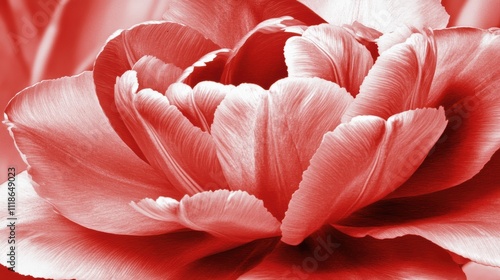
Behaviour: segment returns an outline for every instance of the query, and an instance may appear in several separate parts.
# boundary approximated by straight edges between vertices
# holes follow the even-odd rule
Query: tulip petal
[[[132,68],[132,70],[136,71],[140,87],[139,89],[148,88],[152,89],[161,93],[165,93],[169,85],[175,82],[181,74],[182,70],[176,66],[172,64],[167,64],[160,60],[152,56],[144,56],[136,62]]]
[[[378,202],[359,211],[335,226],[344,232],[357,237],[369,235],[379,239],[392,238],[408,234],[421,236],[450,251],[476,262],[487,265],[500,266],[500,222],[497,217],[500,206],[500,179],[498,171],[500,167],[500,153],[498,150],[491,160],[480,173],[468,181],[458,186],[445,190],[420,196],[391,199]]]
[[[286,16],[290,16],[309,25],[319,24],[324,22],[321,18],[304,5],[296,1],[282,0],[253,0],[241,2],[237,2],[225,0],[214,0],[209,2],[201,0],[186,1],[182,0],[176,0],[172,1],[168,1],[168,7],[163,17],[166,20],[181,23],[191,27],[203,34],[221,46],[231,48],[235,46],[238,41],[258,24],[268,19]]]
[[[378,48],[376,42],[380,36],[381,37],[382,33],[376,30],[366,26],[356,21],[350,25],[345,25],[341,26],[347,31],[350,32],[353,37],[360,43],[365,46],[370,53],[374,62],[379,56]]]
[[[423,34],[413,34],[405,43],[397,45],[381,54],[361,86],[360,91],[355,100],[348,109],[342,120],[347,123],[353,117],[361,115],[375,115],[387,119],[392,115],[401,112],[425,107],[427,101],[427,97],[433,78],[436,61],[435,47],[433,43],[433,39]]]
[[[170,103],[178,108],[186,118],[190,120],[192,124],[198,127],[204,131],[211,132],[211,128],[214,118],[215,111],[224,98],[235,87],[231,85],[223,85],[219,83],[209,82],[205,81],[198,84],[193,88],[182,83],[176,83],[171,86],[166,93],[166,95]]]
[[[117,81],[116,94],[116,104],[123,120],[139,145],[149,162],[158,170],[164,173],[165,177],[182,193],[193,194],[204,190],[224,188],[226,184],[216,153],[215,145],[209,134],[192,125],[175,106],[171,105],[166,97],[148,88],[137,93],[138,83],[135,71],[128,71]]]
[[[241,189],[263,200],[265,205],[276,218],[282,219],[292,193],[297,189],[302,173],[309,165],[309,161],[321,143],[324,133],[332,130],[338,125],[342,114],[353,98],[336,84],[317,78],[287,78],[277,82],[267,91],[255,85],[247,84],[241,85],[228,94],[217,109],[212,127],[212,135],[215,141],[220,162],[231,190]]]
[[[187,228],[194,230],[206,232],[218,237],[240,242],[249,242],[258,239],[276,236],[279,235],[279,228],[280,224],[267,210],[264,206],[262,201],[258,199],[254,196],[242,191],[218,190],[198,193],[190,197],[186,195],[179,201],[170,198],[160,197],[155,201],[148,198],[135,203],[131,204],[133,208],[147,216],[161,221],[172,222],[177,222]]]
[[[53,279],[199,279],[206,277],[213,279],[227,279],[230,274],[238,275],[255,264],[272,244],[268,240],[258,241],[245,245],[214,237],[205,233],[189,231],[152,236],[132,236],[109,234],[88,229],[72,222],[55,212],[51,205],[37,195],[34,190],[27,174],[23,172],[16,177],[16,198],[21,204],[16,209],[16,254],[19,258],[15,268],[18,273]],[[7,210],[7,182],[0,187],[0,207]],[[0,252],[6,256],[12,243],[0,242]],[[223,268],[214,267],[214,262],[219,261],[219,266],[221,257],[227,259]],[[8,237],[10,229],[2,225],[0,234]],[[2,211],[0,217],[4,222],[7,218],[7,211]],[[0,259],[2,265],[8,266],[6,257]],[[112,217],[107,217],[106,222],[112,222]],[[126,206],[134,212],[140,215],[128,205]],[[127,218],[128,223],[138,223],[132,221]],[[211,266],[211,271],[206,267]]]
[[[378,38],[377,42],[379,53],[382,53],[389,49],[393,46],[400,43],[404,43],[413,33],[423,33],[423,32],[413,27],[405,26],[401,26],[403,27],[398,27],[395,31],[388,33],[384,34]]]
[[[310,242],[316,246],[303,244],[299,247],[295,247],[281,244],[258,265],[238,279],[336,279],[406,279],[410,278],[423,279],[465,279],[465,275],[460,268],[450,257],[447,252],[434,244],[418,237],[404,237],[391,240],[377,240],[369,237],[365,238],[352,238],[337,233],[320,236]]]
[[[129,201],[140,199],[144,195],[155,196],[166,195],[177,197],[182,196],[173,190],[169,183],[160,177],[153,169],[138,158],[116,135],[100,108],[96,97],[91,72],[86,72],[78,76],[42,82],[21,92],[14,98],[6,109],[7,121],[19,149],[23,154],[29,165],[29,171],[37,185],[36,190],[39,195],[51,203],[62,215],[75,222],[89,228],[105,232],[120,234],[148,235],[161,233],[163,224],[151,219],[146,219],[128,206]]]
[[[134,26],[128,30],[122,31],[111,37],[97,58],[94,67],[94,77],[97,95],[100,103],[115,130],[125,143],[138,155],[143,158],[143,154],[122,120],[116,107],[114,95],[114,87],[117,77],[121,76],[125,71],[132,69],[133,65],[142,57],[146,55],[151,55],[168,64],[172,64],[182,69],[188,67],[208,52],[221,48],[194,30],[176,23],[166,22],[148,22]]]
[[[445,30],[436,30],[433,35],[413,34],[405,43],[396,45],[383,52],[361,86],[361,91],[343,118],[344,122],[354,116],[370,114],[380,116],[385,118],[411,108],[444,106],[449,123],[445,131],[422,165],[408,181],[390,196],[397,197],[423,194],[455,186],[469,179],[477,173],[500,146],[500,127],[496,124],[500,123],[500,97],[496,89],[500,87],[500,68],[495,63],[500,57],[500,33],[496,32],[469,28],[457,28]],[[430,55],[435,51],[435,59]],[[461,48],[456,48],[458,41]],[[422,39],[428,37],[429,42]],[[434,71],[433,77],[428,76]]]
[[[385,33],[393,31],[400,26],[412,26],[418,28],[428,27],[434,29],[447,27],[449,16],[438,0],[406,1],[404,2],[396,0],[355,0],[351,1],[337,0],[299,0],[331,24],[339,26],[346,24],[352,24],[355,20],[364,25]]]
[[[477,174],[500,147],[500,97],[498,93],[500,86],[500,68],[496,62],[500,60],[500,32],[467,28],[452,29],[435,31],[435,35],[437,50],[437,61],[436,70],[426,106],[432,107],[443,106],[446,110],[448,126],[432,152],[413,176],[392,195],[397,197],[423,194],[448,188],[464,182]]]
[[[282,231],[282,242],[294,245],[299,244],[302,240],[325,224],[334,222],[347,216],[358,209],[376,201],[382,198],[395,189],[411,175],[420,164],[441,134],[446,125],[444,110],[426,109],[404,112],[390,118],[386,121],[374,116],[362,116],[355,118],[349,123],[340,125],[332,132],[326,134],[320,147],[312,159],[309,169],[305,172],[299,188],[293,195],[281,227]]]
[[[230,56],[232,51],[228,49],[221,49],[211,52],[204,56],[199,60],[185,70],[177,81],[184,83],[193,87],[199,83],[205,81],[209,81],[220,82],[226,63]]]
[[[221,78],[221,83],[228,84],[238,85],[242,83],[253,83],[267,89],[276,81],[287,76],[287,72],[283,50],[286,42],[289,38],[299,35],[302,29],[299,25],[304,24],[289,17],[281,17],[283,18],[270,19],[261,23],[246,35],[238,44],[229,58]]]
[[[369,51],[352,36],[349,32],[342,28],[333,26],[326,24],[310,27],[302,34],[302,37],[292,37],[286,42],[285,49],[285,57],[289,76],[294,77],[317,77],[334,82],[345,88],[354,96],[358,93],[359,87],[373,64],[373,60]]]

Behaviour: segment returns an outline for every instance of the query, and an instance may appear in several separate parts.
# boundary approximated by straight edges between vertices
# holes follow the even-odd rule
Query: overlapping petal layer
[[[163,223],[146,217],[131,209],[128,202],[150,196],[154,197],[165,195],[179,198],[182,194],[178,192],[152,168],[137,157],[118,137],[103,114],[96,97],[91,73],[86,72],[78,76],[42,82],[21,92],[11,102],[6,110],[7,118],[18,147],[25,157],[30,167],[29,171],[35,183],[37,193],[55,207],[59,213],[83,226],[105,232],[135,235],[148,235],[161,233]]]
[[[128,71],[117,81],[115,97],[117,107],[122,119],[147,159],[156,170],[162,172],[165,176],[181,194],[194,194],[204,190],[224,188],[226,185],[216,153],[215,145],[208,132],[203,131],[189,122],[175,106],[170,104],[166,96],[147,88],[137,92],[139,86],[135,71]]]
[[[134,64],[132,68],[137,74],[137,78],[139,82],[140,89],[148,88],[152,89],[161,93],[165,93],[168,87],[173,83],[180,77],[182,73],[182,69],[170,63],[168,64],[153,56],[148,55],[141,58]]]
[[[325,133],[334,129],[340,122],[340,118],[346,108],[352,101],[352,97],[343,89],[333,83],[316,78],[286,78],[276,83],[267,91],[258,86],[249,84],[241,85],[228,94],[216,111],[212,131],[222,168],[231,189],[241,189],[253,194],[264,201],[265,206],[281,221],[292,193],[296,190],[301,180],[302,173],[309,165],[309,161],[319,146]]]
[[[500,163],[500,152],[497,152],[480,173],[470,180],[458,186],[438,192],[420,196],[384,200],[361,210],[353,216],[341,222],[335,227],[353,236],[363,236],[368,235],[378,238],[391,238],[404,235],[419,235],[448,250],[479,263],[496,266],[500,266],[500,251],[495,249],[500,247],[500,224],[497,217],[500,204],[500,181],[499,177]]]
[[[192,124],[207,132],[211,133],[211,126],[213,122],[216,109],[225,97],[235,87],[231,85],[223,85],[219,83],[205,81],[198,84],[192,88],[182,83],[173,84],[166,93],[168,99],[171,105],[175,105]]]
[[[202,231],[206,232],[218,237],[228,240],[246,243],[257,239],[278,236],[280,223],[265,208],[262,201],[251,195],[242,191],[217,190],[213,192],[211,191],[198,193],[192,196],[185,196],[179,201],[170,198],[160,197],[156,201],[148,198],[132,204],[136,210],[151,218],[172,223],[176,223],[182,227],[189,228],[193,230]]]
[[[362,116],[355,118],[349,123],[340,125],[332,132],[327,133],[313,158],[310,166],[304,174],[299,188],[292,197],[282,225],[282,240],[289,244],[296,245],[303,241],[306,237],[326,224],[336,222],[362,207],[379,200],[395,189],[411,175],[425,157],[446,126],[444,111],[440,109],[426,109],[404,112],[394,116],[385,121],[379,117],[371,116]]]
[[[359,87],[373,64],[373,60],[369,51],[361,44],[344,28],[332,26],[327,24],[309,27],[300,37],[293,37],[288,40],[284,50],[289,77],[318,77],[327,80],[333,81],[343,87],[354,96],[358,93]]]
[[[165,63],[171,64],[182,69],[187,68],[208,52],[221,48],[193,29],[176,23],[166,22],[149,22],[137,25],[130,29],[116,33],[109,40],[97,58],[95,63],[93,72],[97,95],[100,103],[115,130],[122,139],[135,153],[144,158],[142,152],[126,127],[116,107],[114,95],[114,87],[117,77],[121,76],[125,71],[132,69],[136,62],[144,56],[149,55],[156,57]]]
[[[283,52],[286,41],[291,37],[300,35],[305,27],[303,23],[288,16],[279,18],[266,20],[258,25],[247,34],[235,47],[232,54],[228,59],[221,77],[221,83],[228,84],[238,85],[242,83],[253,83],[267,89],[276,81],[287,76],[287,69]]]
[[[201,279],[208,277],[214,279],[233,279],[257,263],[275,244],[274,239],[265,239],[246,244],[214,237],[205,233],[189,231],[151,236],[130,236],[110,234],[96,231],[75,224],[54,211],[52,206],[36,194],[26,173],[16,176],[16,198],[23,203],[16,211],[16,252],[19,257],[15,269],[21,273],[39,277],[59,279]],[[7,210],[7,183],[0,186],[1,206]],[[5,256],[9,251],[9,244],[3,241],[0,245],[0,252]],[[131,221],[130,217],[124,217],[125,222],[146,225],[138,220]],[[8,236],[10,229],[4,226],[0,231],[3,236]],[[0,217],[6,221],[7,212],[3,211]],[[224,260],[224,267],[213,266]],[[6,258],[1,258],[1,264],[6,266]],[[110,216],[105,220],[112,222],[111,218],[119,218]]]
[[[435,30],[434,35],[423,41],[421,34],[414,34],[403,44],[396,45],[383,53],[367,76],[361,87],[361,92],[349,108],[343,120],[348,120],[351,116],[371,114],[386,118],[402,111],[414,108],[444,106],[449,125],[423,164],[409,180],[391,196],[396,197],[422,194],[448,188],[464,182],[476,174],[500,147],[500,96],[496,93],[500,85],[500,68],[495,65],[500,56],[500,34],[496,31],[491,31],[466,28]],[[456,42],[463,42],[458,48]],[[428,76],[434,71],[433,77]]]

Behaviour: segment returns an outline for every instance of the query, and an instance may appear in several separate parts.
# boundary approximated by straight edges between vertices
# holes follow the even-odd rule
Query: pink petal
[[[196,62],[191,66],[184,70],[181,76],[177,81],[187,84],[193,87],[199,83],[205,81],[212,81],[217,82],[221,80],[222,74],[224,70],[226,63],[232,52],[228,49],[221,49],[209,53]]]
[[[141,87],[140,89],[146,88],[150,88],[156,91],[163,93],[165,92],[170,84],[174,83],[181,74],[182,70],[176,66],[172,64],[167,64],[160,60],[152,56],[144,56],[136,62],[132,68],[132,70],[136,71],[138,80]]]
[[[404,237],[391,240],[376,240],[372,238],[351,238],[335,232],[319,236],[298,247],[281,244],[258,265],[237,279],[316,279],[320,280],[327,279],[406,279],[410,278],[423,279],[466,279],[458,264],[453,262],[445,250],[419,237]]]
[[[238,85],[242,83],[253,83],[267,89],[276,81],[287,76],[285,58],[283,52],[286,41],[291,37],[299,35],[302,31],[301,27],[295,27],[293,26],[304,24],[289,17],[284,17],[276,19],[271,19],[261,23],[242,39],[235,48],[227,63],[221,78],[221,83],[228,84]]]
[[[164,15],[165,20],[181,23],[191,27],[197,30],[221,46],[232,48],[241,38],[258,24],[263,21],[272,18],[276,18],[284,16],[290,16],[299,20],[309,25],[319,24],[325,22],[308,8],[296,1],[282,0],[253,0],[241,2],[236,2],[225,0],[216,0],[208,2],[201,0],[186,1],[180,0],[168,1],[168,8]]]
[[[378,238],[392,238],[408,234],[421,236],[444,248],[461,256],[482,264],[500,266],[500,222],[497,218],[500,207],[500,179],[498,171],[500,167],[500,152],[496,152],[492,159],[479,174],[467,182],[460,185],[443,191],[420,196],[394,199],[382,201],[359,211],[335,227],[349,234],[357,237],[368,235]]]
[[[284,51],[288,70],[288,75],[292,77],[317,77],[334,82],[345,88],[354,96],[358,93],[359,87],[373,64],[373,60],[369,51],[352,36],[349,32],[342,28],[326,24],[310,27],[302,34],[302,37],[292,37],[286,43]]]
[[[188,67],[205,54],[219,48],[219,47],[194,30],[176,23],[164,22],[149,22],[135,26],[128,30],[123,31],[112,36],[97,58],[94,67],[94,77],[97,94],[100,104],[115,130],[125,143],[139,156],[143,156],[137,144],[121,119],[116,107],[114,96],[114,87],[116,79],[126,71],[132,69],[133,65],[142,57],[146,55],[151,55],[168,64],[172,64],[182,69]]]
[[[258,199],[254,196],[242,191],[217,190],[206,192],[198,193],[190,197],[186,195],[179,201],[170,198],[160,197],[155,201],[148,198],[131,205],[138,211],[149,217],[162,221],[171,222],[176,222],[185,227],[194,230],[207,232],[217,237],[240,242],[249,242],[258,239],[276,236],[279,235],[279,228],[280,224],[267,210],[264,206],[262,201]]]
[[[439,110],[433,109],[425,109],[405,112],[394,116],[385,121],[375,116],[362,116],[355,118],[349,123],[340,125],[332,132],[326,134],[321,145],[311,161],[311,165],[304,174],[298,191],[294,193],[282,224],[282,241],[294,245],[299,244],[302,240],[325,224],[334,222],[347,216],[358,209],[376,201],[382,198],[395,189],[410,176],[423,160],[446,126],[443,108]]]
[[[500,32],[482,30],[467,28],[448,29],[435,32],[437,52],[437,61],[436,70],[426,106],[433,107],[442,106],[446,109],[446,113],[449,123],[447,128],[431,153],[418,170],[406,184],[396,191],[393,197],[416,195],[444,189],[457,185],[469,179],[480,171],[485,164],[500,147],[500,96],[498,92],[500,85],[500,68],[496,62],[500,60]]]
[[[432,82],[436,61],[435,46],[432,38],[422,34],[415,34],[403,44],[400,44],[381,54],[361,86],[360,92],[343,117],[343,121],[347,122],[353,117],[361,115],[375,115],[387,119],[392,115],[401,112],[425,107],[427,100],[427,95]]]
[[[393,31],[400,26],[412,26],[418,28],[426,27],[433,28],[445,28],[448,22],[449,16],[442,5],[438,1],[434,0],[410,1],[402,2],[394,0],[355,0],[351,1],[337,0],[299,0],[331,24],[339,26],[346,24],[352,24],[355,20],[364,25],[385,33]]]
[[[216,111],[212,131],[222,168],[231,189],[241,189],[262,199],[269,211],[281,221],[292,193],[297,189],[302,173],[309,165],[309,160],[319,146],[325,133],[334,129],[339,123],[340,117],[352,99],[348,93],[333,83],[316,78],[286,78],[276,83],[267,91],[255,85],[247,84],[241,85],[228,94]]]
[[[16,178],[16,198],[20,203],[16,209],[16,253],[19,258],[16,267],[16,272],[42,277],[60,279],[199,279],[207,277],[211,279],[233,279],[255,264],[273,245],[272,240],[261,240],[245,245],[214,237],[205,233],[189,231],[152,236],[132,236],[109,234],[91,230],[73,223],[54,211],[51,205],[36,194],[26,173],[21,173]],[[7,209],[7,183],[0,187],[1,208]],[[0,251],[5,257],[10,250],[8,242],[0,242]],[[0,234],[7,237],[10,231],[8,227],[2,226]],[[7,217],[7,211],[1,211],[0,218],[5,222]],[[1,265],[8,265],[6,257],[0,259]],[[102,218],[108,222],[113,222],[113,217]],[[142,223],[126,219],[130,223]]]
[[[200,128],[204,131],[211,132],[211,128],[214,118],[215,111],[224,98],[235,87],[231,85],[224,85],[217,83],[204,81],[191,88],[191,87],[182,83],[173,84],[166,93],[166,95],[170,103],[178,108],[186,118],[188,118],[192,124]]]
[[[78,76],[43,82],[24,90],[13,99],[6,110],[7,120],[20,151],[24,154],[29,166],[29,171],[36,183],[36,190],[40,196],[48,201],[63,215],[69,219],[86,227],[110,233],[144,235],[161,233],[163,224],[138,214],[127,205],[130,201],[140,199],[145,195],[152,196],[167,195],[179,198],[180,194],[172,190],[169,183],[161,178],[153,169],[138,158],[116,135],[100,108],[95,93],[91,72],[86,72]]]
[[[115,97],[117,106],[122,118],[149,162],[158,170],[162,172],[180,193],[194,194],[203,190],[224,188],[226,184],[221,168],[216,155],[215,144],[209,134],[192,125],[175,106],[171,105],[166,97],[161,94],[150,89],[146,89],[137,93],[138,83],[135,71],[127,71],[117,82]]]

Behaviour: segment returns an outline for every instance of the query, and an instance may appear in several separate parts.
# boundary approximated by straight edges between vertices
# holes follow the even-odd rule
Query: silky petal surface
[[[425,107],[427,100],[429,90],[431,86],[436,65],[436,57],[433,39],[423,34],[415,34],[404,43],[400,44],[381,54],[361,86],[360,92],[343,117],[343,122],[348,122],[351,118],[361,115],[375,115],[387,119],[392,115],[401,112]]]
[[[381,201],[358,212],[336,225],[337,228],[353,236],[363,236],[368,235],[378,238],[392,238],[404,235],[419,235],[448,250],[471,260],[485,265],[500,266],[500,223],[497,217],[500,206],[500,180],[499,176],[500,164],[500,151],[496,153],[482,171],[470,180],[458,186],[438,192],[420,196],[400,198]]]
[[[161,93],[165,93],[169,86],[177,80],[182,73],[182,69],[172,64],[167,64],[157,58],[150,56],[144,56],[136,62],[132,68],[137,73],[137,77],[139,82],[140,87],[139,89],[149,88]]]
[[[444,107],[448,123],[447,127],[426,159],[416,172],[406,183],[393,193],[390,197],[399,197],[423,194],[455,186],[469,179],[477,173],[500,146],[500,96],[496,93],[500,85],[500,67],[494,62],[500,59],[500,34],[493,30],[489,31],[470,28],[455,28],[414,34],[402,44],[397,44],[383,52],[361,86],[361,91],[343,118],[344,122],[357,115],[374,115],[386,118],[408,109],[427,107]]]
[[[204,190],[223,188],[226,184],[216,154],[215,145],[209,134],[192,125],[187,118],[183,116],[176,106],[170,104],[166,96],[152,90],[147,89],[137,92],[138,85],[136,73],[132,71],[128,71],[118,80],[116,90],[116,103],[124,121],[148,160],[158,171],[162,172],[169,181],[182,193],[191,195]]]
[[[286,43],[284,50],[289,77],[318,77],[327,80],[333,81],[343,87],[354,96],[358,93],[359,87],[373,64],[373,60],[369,51],[361,44],[347,31],[344,28],[323,24],[322,25],[310,27],[303,33],[301,37],[291,37]]]
[[[304,5],[296,1],[284,0],[259,0],[241,1],[237,2],[228,0],[216,0],[208,2],[201,0],[186,1],[180,0],[168,1],[168,8],[164,14],[163,18],[167,20],[184,24],[197,30],[221,46],[231,48],[252,29],[264,20],[286,16],[290,16],[309,25],[321,24],[325,21]]]
[[[175,105],[190,122],[204,131],[211,132],[211,126],[213,122],[216,109],[225,97],[235,87],[231,85],[225,85],[218,83],[205,81],[198,84],[192,88],[184,83],[177,83],[171,86],[166,93],[168,99],[171,105]]]
[[[455,28],[457,29],[435,30],[435,36],[437,51],[437,58],[436,71],[428,97],[427,106],[432,107],[443,106],[446,110],[448,125],[432,152],[410,180],[393,194],[394,197],[423,194],[448,188],[464,182],[478,173],[500,147],[500,96],[498,92],[500,85],[500,66],[495,62],[500,60],[500,32],[467,28]]]
[[[203,231],[224,239],[241,242],[249,242],[258,239],[276,236],[279,235],[279,228],[280,224],[267,210],[264,206],[262,201],[251,195],[242,191],[218,190],[198,193],[192,196],[185,196],[179,202],[169,198],[161,197],[155,201],[151,199],[145,199],[131,205],[136,209],[136,210],[151,218],[169,222],[177,222],[184,227],[199,231]]]
[[[187,68],[207,53],[221,48],[193,29],[176,23],[166,22],[147,22],[135,26],[128,30],[117,32],[110,38],[97,58],[94,67],[94,77],[97,95],[100,103],[115,130],[122,139],[135,153],[144,158],[143,154],[122,120],[115,104],[114,89],[116,78],[132,68],[139,59],[146,55],[151,55],[168,64],[172,64],[182,69]]]
[[[137,157],[116,135],[100,108],[96,97],[92,79],[92,73],[86,72],[78,76],[42,82],[19,93],[11,102],[6,110],[7,120],[19,150],[23,153],[36,186],[37,193],[55,207],[57,211],[69,219],[83,226],[101,231],[119,234],[147,235],[161,233],[163,224],[139,214],[128,206],[129,201],[141,199],[144,195],[153,196],[167,195],[175,197],[180,195],[154,170]]]
[[[406,237],[389,240],[377,240],[369,237],[365,238],[351,238],[338,233],[319,235],[309,242],[313,245],[302,244],[298,247],[281,244],[258,265],[238,279],[378,279],[466,279],[458,264],[453,262],[446,251],[431,243],[419,237]]]
[[[435,28],[446,28],[449,17],[439,0],[408,1],[392,0],[355,0],[351,1],[337,0],[299,0],[314,11],[329,23],[335,25],[340,26],[344,24],[352,24],[355,20],[364,25],[375,29],[384,33],[394,31],[397,27],[405,25],[420,28],[424,27]]]
[[[212,132],[223,171],[231,189],[244,190],[263,200],[266,207],[281,221],[292,193],[297,189],[302,173],[309,165],[309,161],[321,143],[324,133],[331,131],[339,124],[341,115],[353,99],[346,91],[335,84],[318,78],[286,78],[276,83],[267,91],[255,85],[248,84],[240,85],[228,94],[217,109],[212,127]]]
[[[72,222],[55,212],[52,206],[36,194],[31,184],[29,176],[24,172],[16,177],[16,198],[23,206],[16,208],[16,253],[19,257],[16,266],[16,271],[22,274],[57,279],[202,279],[207,277],[213,279],[234,279],[256,263],[273,245],[273,241],[268,239],[245,244],[238,243],[214,237],[205,233],[189,231],[151,236],[132,236],[109,234],[88,229]],[[1,206],[7,210],[7,182],[0,186]],[[9,251],[8,242],[1,242],[0,251],[5,256]],[[0,231],[1,235],[8,236],[10,229],[4,226]],[[7,217],[7,211],[3,211],[0,217],[5,221]],[[225,260],[223,268],[213,265]],[[1,265],[7,265],[6,258],[1,258]],[[110,216],[106,221],[111,222]]]
[[[327,223],[332,223],[371,203],[375,202],[394,190],[411,175],[423,160],[446,126],[443,108],[439,110],[433,109],[426,109],[404,112],[394,116],[385,121],[379,117],[371,116],[362,116],[355,118],[349,123],[340,125],[332,132],[326,134],[321,145],[311,161],[311,165],[304,174],[298,190],[294,193],[282,224],[282,241],[292,245],[296,245],[309,235]]]

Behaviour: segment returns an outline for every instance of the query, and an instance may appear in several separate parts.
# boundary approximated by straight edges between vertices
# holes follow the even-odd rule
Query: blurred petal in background
[[[442,3],[451,17],[450,18],[449,26],[469,26],[481,28],[500,27],[500,0],[443,0]]]

